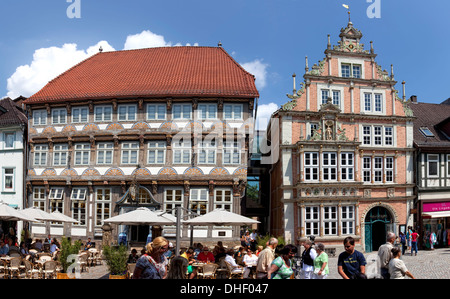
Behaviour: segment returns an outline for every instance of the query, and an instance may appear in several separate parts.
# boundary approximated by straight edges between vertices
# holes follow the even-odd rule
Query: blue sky
[[[414,0],[246,0],[168,0],[164,1],[136,0],[119,1],[105,0],[2,0],[0,4],[0,29],[0,97],[21,95],[28,96],[38,91],[47,82],[73,64],[96,52],[100,44],[107,50],[155,46],[195,45],[204,46],[216,46],[220,40],[225,50],[257,77],[257,86],[260,92],[259,104],[268,111],[288,101],[286,94],[292,92],[292,73],[297,73],[297,85],[303,79],[305,55],[309,57],[310,66],[324,57],[328,33],[333,44],[337,44],[340,29],[346,26],[348,21],[347,11],[341,4],[349,4],[353,23],[364,35],[362,41],[368,50],[371,40],[378,55],[376,61],[385,69],[390,71],[390,65],[394,64],[396,87],[402,96],[401,82],[406,80],[406,93],[408,98],[412,95],[417,95],[420,102],[439,103],[450,97],[449,70],[450,31],[449,2],[440,0],[422,1]],[[66,1],[79,1],[81,18],[68,18],[67,9],[72,3]],[[380,18],[369,18],[367,10],[376,1],[380,4]]]

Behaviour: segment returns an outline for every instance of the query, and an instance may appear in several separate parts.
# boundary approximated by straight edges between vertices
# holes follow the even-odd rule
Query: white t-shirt
[[[246,254],[243,259],[244,264],[250,266],[256,266],[257,264],[258,258],[259,257],[254,254],[251,255],[253,256],[248,256],[250,255]]]
[[[404,262],[401,260],[397,258],[393,258],[389,263],[389,270],[390,278],[393,279],[404,279],[407,271],[408,271]]]

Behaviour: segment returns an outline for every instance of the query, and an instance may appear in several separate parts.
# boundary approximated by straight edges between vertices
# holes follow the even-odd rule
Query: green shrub
[[[128,257],[127,252],[127,247],[123,245],[118,246],[103,246],[103,255],[110,273],[112,275],[124,275],[127,270],[127,261]]]
[[[63,273],[67,273],[67,269],[76,261],[73,259],[67,258],[71,255],[77,255],[80,249],[81,243],[80,241],[76,241],[73,245],[71,242],[68,238],[64,237],[62,237],[60,252],[59,257],[59,261],[62,267],[62,271]]]

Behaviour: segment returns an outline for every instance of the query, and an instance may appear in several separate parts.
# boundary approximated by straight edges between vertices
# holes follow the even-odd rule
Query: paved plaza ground
[[[443,248],[432,250],[425,250],[419,251],[417,256],[412,256],[407,252],[402,258],[410,272],[418,279],[450,279],[450,248]],[[81,278],[86,279],[108,279],[108,274],[106,266],[104,264],[95,266],[89,268],[89,272],[82,272]],[[327,279],[341,279],[341,278],[337,271],[337,263],[338,257],[329,257],[329,265],[330,273]],[[366,259],[370,259],[372,254],[376,256],[377,252],[372,252],[370,253],[365,253]]]

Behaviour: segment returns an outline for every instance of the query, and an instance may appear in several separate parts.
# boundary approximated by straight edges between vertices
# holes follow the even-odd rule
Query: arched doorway
[[[380,206],[376,206],[369,211],[366,215],[365,220],[365,251],[368,252],[376,251],[380,246],[386,242],[386,235],[388,231],[393,231],[393,219],[391,215],[387,209]]]

